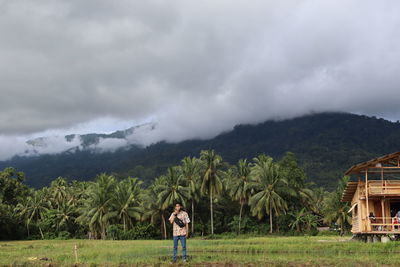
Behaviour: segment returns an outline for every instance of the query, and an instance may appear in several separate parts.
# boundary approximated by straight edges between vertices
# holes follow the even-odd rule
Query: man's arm
[[[188,215],[186,212],[185,221],[186,234],[186,238],[188,238],[189,234],[189,226],[190,220]]]
[[[174,223],[175,213],[172,213],[169,219],[170,223],[173,224]]]

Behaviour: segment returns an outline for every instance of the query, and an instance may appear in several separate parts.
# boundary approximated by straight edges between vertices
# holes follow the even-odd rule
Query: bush
[[[110,225],[107,229],[107,234],[109,239],[118,240],[128,240],[149,239],[154,238],[157,234],[155,230],[153,225],[151,224],[145,223],[147,224],[138,223],[131,229],[124,231],[122,225]]]
[[[58,237],[55,239],[66,240],[71,238],[71,237],[70,233],[67,231],[61,231],[58,233]]]
[[[244,216],[242,217],[241,226],[241,234],[244,234],[249,233],[255,235],[264,234],[268,234],[269,229],[269,225],[265,223],[261,223],[254,218],[252,217]],[[232,220],[228,225],[229,229],[231,233],[237,233],[238,231],[239,220],[239,216],[235,215]]]

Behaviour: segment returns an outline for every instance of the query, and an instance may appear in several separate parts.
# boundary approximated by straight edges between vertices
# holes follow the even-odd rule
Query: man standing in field
[[[186,240],[188,236],[189,231],[188,230],[188,225],[190,221],[188,214],[183,209],[183,205],[179,202],[178,201],[175,205],[174,211],[171,215],[169,219],[170,223],[173,224],[173,262],[176,262],[177,258],[178,239],[179,240],[180,240],[182,248],[182,252],[183,260],[185,263],[187,261],[186,248]]]

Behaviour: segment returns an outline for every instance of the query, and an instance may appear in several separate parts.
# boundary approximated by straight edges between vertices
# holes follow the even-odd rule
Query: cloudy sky
[[[320,111],[343,111],[378,116],[394,120],[400,119],[400,2],[396,0],[323,0],[281,0],[277,1],[253,0],[204,0],[200,1],[180,0],[113,1],[105,0],[0,0],[0,132],[1,160],[26,149],[25,139],[45,135],[62,135],[66,133],[109,132],[145,122],[157,122],[157,129],[143,136],[145,144],[164,139],[173,142],[188,138],[204,138],[211,137],[240,123],[255,123],[270,119],[282,119]]]

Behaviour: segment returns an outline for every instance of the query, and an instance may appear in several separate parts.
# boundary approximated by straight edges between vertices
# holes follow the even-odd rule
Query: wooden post
[[[383,166],[381,166],[381,175],[382,187],[381,191],[382,189],[382,193],[385,193],[385,189],[386,189],[384,186],[384,175]]]
[[[366,221],[367,231],[370,231],[370,227],[369,212],[368,189],[368,168],[366,168],[365,175],[365,188],[366,204]]]
[[[381,204],[382,214],[383,220],[382,218],[382,223],[384,224],[386,223],[385,212],[385,204],[384,206],[385,202],[385,199],[381,199]],[[383,230],[386,230],[386,225],[383,225]]]
[[[77,246],[75,243],[74,248],[75,262],[76,263],[78,263],[78,257],[77,250]]]

